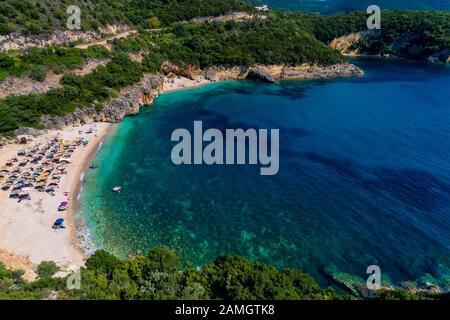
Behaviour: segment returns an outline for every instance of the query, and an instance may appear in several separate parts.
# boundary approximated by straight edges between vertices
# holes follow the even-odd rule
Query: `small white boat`
[[[120,193],[121,189],[121,186],[115,186],[112,190],[115,192]]]

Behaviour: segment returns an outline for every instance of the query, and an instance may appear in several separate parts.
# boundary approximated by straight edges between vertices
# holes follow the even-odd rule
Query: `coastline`
[[[70,205],[67,211],[70,221],[75,227],[71,230],[71,234],[72,244],[79,250],[82,255],[87,259],[88,255],[82,244],[82,240],[78,235],[81,229],[87,228],[82,218],[77,216],[77,211],[79,210],[79,206],[77,202],[79,194],[82,189],[83,182],[81,178],[84,173],[89,169],[89,166],[92,161],[97,153],[100,145],[109,134],[117,128],[117,124],[108,124],[108,125],[98,138],[93,144],[91,148],[80,165],[79,165],[75,174],[75,179],[71,187],[69,201]]]
[[[41,261],[54,260],[61,269],[58,275],[63,275],[72,268],[83,266],[93,248],[85,221],[78,214],[79,207],[77,198],[82,188],[81,176],[88,168],[99,149],[99,146],[107,136],[117,128],[117,124],[108,122],[92,122],[84,125],[70,125],[58,130],[49,130],[36,138],[28,137],[32,142],[24,146],[17,143],[6,144],[0,151],[0,162],[1,166],[9,159],[15,156],[19,150],[36,142],[48,141],[52,136],[68,137],[74,137],[79,130],[85,131],[92,126],[95,130],[90,139],[89,144],[85,147],[80,147],[74,152],[72,161],[67,167],[67,174],[64,178],[58,191],[59,194],[63,190],[69,193],[67,199],[70,205],[63,215],[67,226],[63,241],[42,241],[45,245],[32,245],[36,232],[42,240],[46,235],[42,225],[38,228],[20,228],[19,219],[15,215],[18,206],[23,207],[23,204],[19,204],[14,200],[8,198],[9,192],[0,191],[0,201],[3,210],[0,216],[0,262],[11,268],[25,270],[25,280],[33,280],[36,276],[34,270]],[[204,79],[200,80],[193,80],[183,77],[179,77],[170,82],[164,81],[163,87],[160,94],[189,89],[213,83],[213,81]],[[51,204],[46,203],[42,206],[45,211],[55,211],[57,201],[45,193],[36,198],[33,192],[32,199],[22,210],[24,214],[33,214],[36,210],[35,206],[44,202],[44,198],[49,198]],[[52,243],[65,249],[59,254],[44,254],[44,248]],[[22,235],[22,245],[18,247],[14,245],[16,230]],[[50,219],[46,219],[48,230],[52,231]]]
[[[354,285],[358,285],[358,283],[348,282],[350,280],[346,279],[342,280],[342,278],[339,278],[340,275],[345,273],[342,272],[338,275],[333,273],[328,275],[331,280],[334,275],[336,278],[335,280],[334,277],[332,281],[337,281],[339,280],[346,281],[341,284],[349,287],[353,287]],[[198,84],[194,85],[192,85],[192,87],[187,87],[179,88],[178,85],[174,85],[175,89],[169,90],[164,91],[163,93],[168,93],[172,91],[179,91],[184,89],[188,89],[194,87],[198,87],[200,85]],[[187,81],[181,77],[180,78],[176,78],[178,79],[176,83],[182,84],[181,80]],[[416,290],[416,286],[419,288],[419,285],[413,285],[412,289],[410,290]],[[354,277],[352,276],[354,275],[348,274],[349,279],[352,279],[349,277]],[[192,83],[192,81],[190,82],[186,82],[188,83]],[[111,247],[109,248],[114,248],[115,246]],[[390,287],[385,287],[388,288],[392,288]]]
[[[214,82],[215,81],[208,80],[204,78],[202,79],[191,80],[191,79],[184,77],[179,77],[172,80],[173,82],[164,81],[163,86],[163,88],[161,94],[172,92],[180,91],[190,89],[196,88],[210,84]]]
[[[55,191],[53,196],[45,192],[38,192],[33,188],[29,191],[31,200],[25,200],[19,203],[16,199],[9,199],[9,191],[0,191],[0,202],[2,209],[0,216],[0,260],[7,266],[25,270],[25,278],[29,280],[35,278],[34,269],[41,261],[54,261],[61,269],[61,274],[73,268],[83,266],[86,258],[76,242],[76,229],[74,213],[74,205],[76,201],[76,191],[79,184],[80,175],[88,165],[98,146],[112,127],[111,123],[91,123],[81,126],[71,126],[61,130],[51,130],[36,138],[27,146],[29,147],[35,143],[46,143],[55,135],[66,140],[72,140],[79,136],[89,140],[88,145],[77,147],[72,156],[70,162],[66,167],[66,172]],[[26,146],[19,144],[10,144],[0,151],[0,163],[4,164],[4,162],[16,155],[18,151]],[[50,227],[58,217],[64,217],[66,229],[55,230]],[[68,211],[62,212],[57,211],[58,205],[63,201],[69,201]],[[88,128],[93,128],[94,132],[90,134],[85,133]]]

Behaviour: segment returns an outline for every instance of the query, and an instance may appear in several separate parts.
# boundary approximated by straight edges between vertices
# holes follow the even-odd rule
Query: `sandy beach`
[[[184,77],[176,77],[170,78],[166,77],[163,86],[163,93],[176,91],[181,90],[198,87],[212,83],[212,81],[202,78],[194,79],[194,80]]]
[[[17,155],[19,150],[32,147],[38,143],[44,144],[49,142],[55,136],[63,140],[72,141],[77,138],[89,140],[88,145],[77,147],[71,157],[69,164],[65,165],[66,173],[61,180],[53,195],[46,192],[39,192],[33,188],[29,188],[31,200],[24,200],[20,202],[16,199],[9,199],[11,190],[4,191],[0,189],[0,261],[11,268],[25,270],[24,278],[30,280],[35,278],[34,270],[41,261],[53,261],[57,263],[62,272],[82,266],[87,258],[79,247],[76,235],[77,229],[74,213],[77,207],[76,200],[80,185],[80,178],[83,172],[88,169],[89,164],[96,152],[100,143],[108,133],[115,125],[108,123],[92,123],[81,126],[71,126],[61,130],[51,130],[35,138],[26,145],[14,144],[7,145],[0,149],[0,167],[4,166],[6,162]],[[165,78],[163,89],[163,93],[197,87],[211,83],[208,79],[202,78],[193,80],[183,77]],[[52,229],[52,225],[58,217],[64,219],[65,229]],[[69,203],[66,211],[59,213],[57,209],[60,203],[65,201]],[[90,128],[94,129],[92,133],[87,133]]]
[[[91,158],[95,153],[99,144],[108,132],[112,125],[108,123],[93,123],[76,127],[68,127],[63,130],[52,130],[36,138],[27,145],[11,144],[0,149],[0,166],[4,165],[8,160],[16,156],[19,150],[29,147],[39,142],[46,143],[56,136],[63,140],[72,141],[78,137],[88,140],[88,144],[78,146],[72,154],[70,161],[65,167],[66,173],[61,179],[53,195],[46,192],[39,192],[33,188],[29,188],[30,200],[24,200],[20,202],[16,199],[9,199],[10,191],[0,190],[0,260],[9,267],[22,269],[26,271],[25,278],[31,279],[35,276],[33,270],[41,261],[54,261],[59,265],[62,271],[66,271],[70,268],[82,266],[86,258],[78,248],[75,239],[76,228],[73,213],[80,176],[87,167]],[[52,225],[57,218],[64,218],[65,229],[52,229]],[[68,209],[63,212],[58,212],[57,208],[62,201],[69,201]],[[94,129],[92,133],[87,133],[90,128]]]

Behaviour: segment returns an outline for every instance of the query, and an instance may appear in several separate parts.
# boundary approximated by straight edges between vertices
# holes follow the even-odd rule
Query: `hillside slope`
[[[169,24],[175,21],[187,20],[200,16],[217,16],[232,11],[254,11],[253,6],[240,0],[173,0],[169,1],[159,0],[71,0],[70,2],[62,0],[2,0],[0,4],[0,34],[7,34],[13,32],[21,32],[25,34],[36,34],[48,32],[65,28],[67,18],[71,15],[66,12],[68,5],[78,5],[81,11],[81,30],[97,29],[112,24],[126,24],[143,27],[156,27],[156,24]],[[158,20],[148,20],[152,17],[158,17]]]

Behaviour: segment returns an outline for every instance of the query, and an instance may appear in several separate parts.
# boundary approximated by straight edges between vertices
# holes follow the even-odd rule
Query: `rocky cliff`
[[[330,42],[329,46],[339,51],[344,54],[353,55],[355,55],[360,54],[360,50],[357,46],[358,42],[359,42],[364,38],[364,34],[361,32],[357,32],[359,33],[354,33],[344,36],[335,39]]]
[[[364,75],[363,71],[355,65],[346,63],[327,66],[322,66],[305,64],[297,66],[275,65],[264,66],[260,65],[256,65],[249,68],[240,67],[226,68],[215,67],[204,71],[206,79],[213,81],[226,80],[239,80],[243,79],[256,80],[268,82],[273,82],[284,79],[298,79],[302,80],[323,79],[345,77],[359,77]]]
[[[55,117],[47,116],[42,117],[42,123],[46,129],[55,128],[62,128],[69,125],[89,123],[93,121],[102,122],[110,122],[114,123],[119,122],[125,117],[129,115],[137,114],[142,105],[151,104],[154,98],[162,91],[163,79],[162,75],[146,74],[139,83],[123,89],[119,93],[118,97],[113,99],[106,104],[101,111],[94,107],[82,109],[78,109],[73,113],[62,117],[58,116]]]

